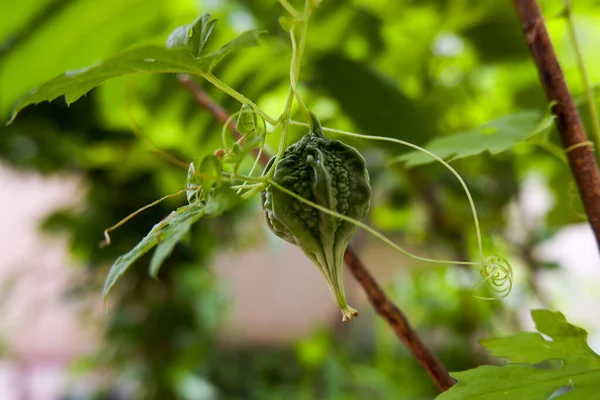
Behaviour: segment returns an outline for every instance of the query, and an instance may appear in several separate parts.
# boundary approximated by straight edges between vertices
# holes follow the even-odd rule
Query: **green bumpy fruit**
[[[267,175],[271,168],[275,168],[272,178],[273,182],[297,194],[305,199],[350,218],[361,221],[369,209],[371,192],[368,173],[365,160],[356,149],[337,140],[330,140],[324,137],[320,123],[312,113],[314,129],[298,142],[288,147],[279,161],[274,166],[275,156],[270,160],[262,175]],[[265,211],[268,225],[277,236],[299,247],[321,270],[343,315],[343,321],[348,322],[352,316],[358,315],[357,311],[348,305],[344,291],[342,273],[344,252],[358,228],[355,224],[323,212],[293,197],[272,185],[268,186],[261,194],[262,204]]]

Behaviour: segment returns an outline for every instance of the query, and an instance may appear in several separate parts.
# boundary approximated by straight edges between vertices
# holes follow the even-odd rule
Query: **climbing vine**
[[[254,102],[216,76],[215,68],[229,53],[253,47],[260,43],[261,31],[247,31],[215,50],[209,51],[218,22],[207,13],[173,31],[165,43],[135,46],[113,57],[89,67],[67,72],[44,84],[21,100],[12,113],[10,123],[24,107],[63,96],[69,104],[109,79],[144,73],[168,73],[203,79],[240,103],[240,110],[228,116],[221,127],[221,146],[201,159],[187,162],[187,178],[181,190],[156,200],[105,230],[103,245],[111,245],[111,233],[140,213],[172,197],[185,195],[186,203],[158,222],[134,248],[116,259],[107,276],[103,292],[105,299],[120,277],[143,255],[154,249],[149,267],[150,275],[156,278],[163,263],[198,220],[221,215],[251,198],[260,196],[268,227],[279,237],[300,247],[322,272],[345,321],[349,321],[359,313],[347,303],[342,280],[343,260],[348,244],[357,230],[362,229],[393,248],[403,256],[423,262],[477,268],[482,278],[472,283],[472,295],[480,299],[491,300],[502,299],[510,293],[513,283],[512,267],[504,256],[485,252],[475,201],[465,180],[448,162],[486,152],[498,154],[509,149],[517,142],[526,141],[544,146],[565,160],[559,149],[538,138],[550,129],[555,117],[550,111],[556,104],[551,101],[548,112],[525,111],[496,119],[472,131],[434,140],[422,147],[396,137],[402,134],[394,131],[394,137],[376,136],[322,126],[317,115],[308,108],[299,91],[303,55],[311,49],[308,39],[311,18],[318,9],[320,0],[306,0],[301,12],[285,0],[279,0],[286,15],[279,19],[281,29],[287,33],[291,50],[289,85],[279,116],[273,117]],[[411,152],[390,157],[388,167],[400,163],[408,167],[436,161],[445,168],[459,184],[464,194],[476,237],[477,253],[474,260],[447,260],[424,257],[408,251],[363,221],[372,203],[368,165],[360,152],[343,140],[357,139],[396,144],[410,148]],[[539,331],[566,343],[572,339],[585,346],[585,331],[567,323],[561,314],[533,312]],[[456,375],[461,382],[441,398],[457,398],[454,393],[476,393],[490,399],[501,398],[484,394],[493,391],[490,383],[469,385],[479,377],[475,371]],[[576,357],[563,354],[568,366],[596,368],[597,355],[587,351]],[[275,133],[280,137],[269,163],[263,162],[267,154],[266,143]],[[306,128],[306,134],[296,143],[290,143],[291,126]],[[516,379],[522,379],[522,370],[515,366],[506,370]],[[514,362],[520,362],[514,352],[497,350],[498,355],[508,354]],[[521,348],[529,337],[517,336],[515,346]],[[531,364],[546,360],[533,357],[520,360]],[[498,349],[498,343],[488,341],[486,347],[493,351]],[[300,111],[301,121],[292,118],[294,106]],[[547,326],[562,328],[560,335]],[[546,385],[551,396],[556,386]],[[593,95],[586,80],[588,98]],[[574,370],[570,369],[562,378],[567,379]],[[582,381],[588,391],[591,383]]]

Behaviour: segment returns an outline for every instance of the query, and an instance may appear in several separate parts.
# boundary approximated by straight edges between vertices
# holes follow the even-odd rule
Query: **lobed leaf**
[[[156,239],[156,249],[153,254],[150,263],[149,272],[152,277],[157,278],[160,268],[165,260],[172,252],[175,246],[189,231],[192,225],[205,214],[204,206],[197,204],[191,204],[179,208],[171,213],[166,219],[154,227],[146,238],[150,237],[150,241]]]
[[[547,340],[538,333],[523,332],[507,337],[482,340],[481,344],[495,356],[508,358],[509,364],[505,366],[482,366],[469,370],[452,374],[459,382],[450,389],[438,396],[437,400],[473,399],[484,400],[507,400],[511,399],[546,400],[563,388],[570,388],[568,392],[560,396],[561,399],[600,399],[600,356],[590,349],[586,342],[587,334],[583,329],[568,323],[562,313],[545,310],[533,310],[532,315],[538,331],[550,337],[551,341]],[[541,367],[542,362],[548,364],[551,368]]]
[[[209,40],[216,25],[217,21],[212,19],[210,13],[204,13],[191,24],[179,27],[170,35],[167,41],[167,47],[172,48],[188,48],[195,58],[199,58],[202,54]]]
[[[204,216],[217,216],[231,208],[239,201],[239,197],[226,185],[221,185],[212,192],[205,204],[193,203],[179,208],[153,227],[149,233],[129,252],[117,258],[110,270],[104,284],[103,295],[105,299],[116,282],[127,270],[132,264],[153,248],[157,247],[152,257],[149,270],[151,276],[156,277],[163,262],[171,253],[178,242],[187,234],[194,223]]]
[[[179,73],[203,76],[210,73],[215,66],[228,54],[233,51],[259,45],[259,33],[255,31],[247,31],[214,52],[195,58],[189,48],[176,47],[171,48],[156,44],[152,44],[133,47],[113,57],[88,67],[66,72],[47,82],[32,91],[17,103],[7,124],[11,123],[22,109],[29,105],[36,104],[46,101],[51,101],[63,95],[67,104],[71,104],[95,87],[110,79],[124,76],[148,73]],[[173,35],[186,35],[180,31],[181,27],[172,34],[169,40],[171,42]],[[198,51],[202,50],[205,42],[195,44],[201,47]],[[209,36],[213,28],[206,28],[210,30],[204,35]]]
[[[547,131],[551,126],[554,119],[554,115],[547,115],[542,118],[540,112],[529,110],[514,114],[507,115],[480,126],[471,131],[438,138],[432,140],[423,147],[446,161],[452,161],[480,154],[486,151],[494,155],[506,151],[517,143]],[[432,156],[419,151],[412,151],[406,154],[393,158],[391,162],[403,162],[409,167],[427,164],[436,160]]]

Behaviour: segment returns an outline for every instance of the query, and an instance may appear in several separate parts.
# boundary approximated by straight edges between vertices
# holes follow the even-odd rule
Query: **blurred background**
[[[350,324],[343,324],[323,278],[302,253],[267,231],[257,197],[217,219],[201,220],[163,266],[159,282],[149,278],[144,257],[116,285],[105,311],[100,290],[112,261],[135,245],[154,225],[185,200],[175,197],[141,214],[113,233],[113,245],[99,249],[103,230],[135,210],[183,187],[187,172],[165,161],[133,133],[136,125],[159,147],[188,162],[219,148],[221,126],[170,74],[111,80],[67,108],[63,99],[26,108],[12,125],[0,130],[0,391],[2,400],[110,399],[434,399],[437,388],[374,311],[349,273],[345,282],[350,302],[362,314]],[[328,127],[399,138],[421,145],[435,137],[467,131],[497,117],[525,110],[545,111],[547,106],[511,3],[482,0],[324,0],[312,19],[299,88],[306,103]],[[436,355],[454,372],[493,362],[477,343],[477,339],[532,328],[529,310],[542,307],[563,311],[570,322],[589,330],[591,348],[600,349],[600,320],[594,310],[600,296],[600,261],[568,168],[560,158],[530,140],[496,156],[485,154],[452,163],[471,188],[480,217],[486,252],[509,258],[517,279],[511,295],[499,302],[473,299],[469,290],[479,279],[477,270],[412,261],[360,231],[352,244]],[[285,12],[276,0],[24,0],[0,2],[0,118],[5,120],[19,98],[62,71],[81,68],[145,40],[163,41],[175,27],[192,22],[203,11],[219,19],[215,42],[222,43],[251,27],[267,31],[262,46],[228,57],[215,74],[275,116],[281,111],[288,86],[289,40],[276,21]],[[368,160],[374,193],[371,211],[366,221],[418,255],[461,260],[476,258],[476,244],[469,207],[458,183],[436,163],[417,168],[387,167],[386,160],[407,150],[374,142],[350,141]],[[560,0],[540,1],[559,57],[586,126],[591,123]],[[600,4],[593,0],[573,1],[573,14],[591,83],[600,82],[600,57],[596,39],[600,34]],[[197,83],[230,113],[240,105],[203,81]],[[267,150],[274,151],[279,137],[268,137]],[[547,140],[558,144],[554,130]],[[305,133],[296,129],[292,141]]]

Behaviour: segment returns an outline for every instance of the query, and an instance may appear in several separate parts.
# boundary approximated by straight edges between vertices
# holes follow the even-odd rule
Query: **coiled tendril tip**
[[[511,265],[505,258],[496,255],[492,255],[487,257],[485,261],[481,265],[480,274],[483,278],[472,287],[471,292],[473,297],[484,300],[499,300],[505,298],[511,292],[513,284],[513,273]],[[474,293],[480,290],[484,283],[493,294],[493,296],[480,296]]]

